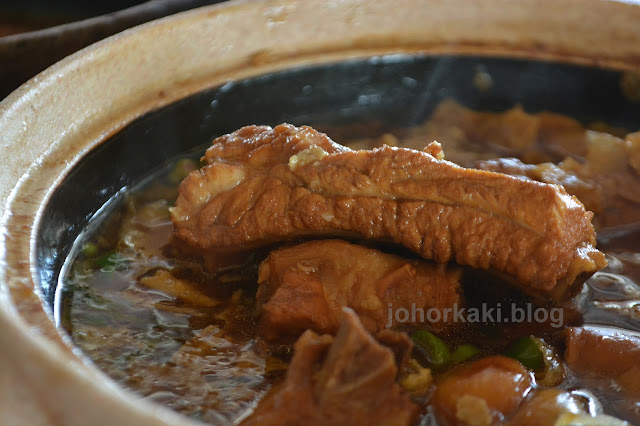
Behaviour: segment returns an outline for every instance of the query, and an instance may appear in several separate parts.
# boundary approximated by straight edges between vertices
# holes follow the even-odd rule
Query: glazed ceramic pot
[[[202,141],[172,144],[176,140],[205,138],[253,120],[276,121],[289,118],[297,124],[329,117],[328,121],[362,119],[368,114],[388,116],[394,105],[421,105],[421,94],[437,91],[429,82],[419,82],[424,70],[434,73],[432,57],[447,58],[467,70],[489,58],[498,69],[517,69],[522,80],[530,68],[499,61],[548,61],[561,64],[554,68],[560,93],[591,99],[606,114],[637,118],[637,103],[616,94],[617,71],[640,72],[640,7],[626,2],[597,0],[447,1],[385,0],[307,1],[277,0],[269,1],[237,1],[190,11],[128,30],[74,54],[35,77],[0,103],[0,212],[0,423],[14,425],[187,424],[191,421],[121,388],[93,366],[55,325],[53,314],[55,287],[63,259],[86,221],[109,197],[158,163]],[[184,132],[155,145],[141,137],[173,116],[182,124],[173,128]],[[527,84],[526,97],[544,92],[549,103],[557,94],[534,78]],[[389,81],[404,81],[388,70],[410,70],[417,85],[391,87]],[[501,92],[505,102],[519,101],[515,91],[508,84]],[[221,92],[234,94],[230,102],[214,104]],[[583,106],[582,99],[562,104],[569,113],[572,105]],[[146,152],[151,154],[143,161],[129,161]],[[448,82],[450,91],[457,84],[455,79]],[[598,96],[608,96],[603,105]]]

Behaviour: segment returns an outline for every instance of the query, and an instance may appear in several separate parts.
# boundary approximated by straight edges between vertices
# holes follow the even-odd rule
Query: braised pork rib
[[[340,240],[331,239],[308,242],[272,251],[259,270],[257,299],[264,337],[273,340],[289,336],[296,337],[309,328],[317,332],[336,334],[343,307],[349,307],[357,313],[367,331],[374,332],[411,322],[438,328],[446,326],[448,322],[453,323],[452,314],[445,320],[443,312],[463,304],[459,282],[462,274],[461,268],[419,260],[411,260]],[[400,308],[407,314],[400,323],[393,316]]]
[[[579,283],[606,264],[603,254],[595,249],[595,232],[591,222],[592,216],[576,198],[569,195],[562,187],[475,169],[466,169],[444,160],[436,144],[423,151],[385,146],[379,149],[355,151],[333,142],[329,137],[310,128],[283,124],[276,127],[249,126],[216,139],[205,155],[206,166],[192,173],[183,181],[172,217],[175,228],[173,240],[187,254],[201,256],[211,268],[220,253],[250,249],[283,241],[294,237],[353,236],[398,243],[428,259],[441,263],[452,261],[475,268],[494,270],[510,278],[526,292],[560,299],[573,293]]]

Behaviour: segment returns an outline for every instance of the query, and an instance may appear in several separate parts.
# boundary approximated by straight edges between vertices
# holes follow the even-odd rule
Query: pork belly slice
[[[336,334],[343,307],[350,307],[357,313],[365,328],[373,334],[386,328],[414,322],[440,329],[445,326],[444,309],[453,310],[454,305],[462,306],[461,290],[459,283],[462,273],[460,268],[418,260],[409,260],[373,249],[339,240],[321,240],[307,242],[291,247],[274,250],[261,265],[259,271],[257,301],[264,338],[270,340],[297,337],[308,328],[320,333]],[[404,310],[397,321],[394,314],[400,309]],[[452,314],[448,314],[448,323],[453,321]],[[389,322],[389,310],[392,316]]]
[[[319,335],[308,329],[295,344],[293,358],[284,381],[280,386],[270,391],[260,403],[253,414],[244,421],[242,425],[367,425],[374,424],[397,425],[410,425],[417,419],[419,408],[396,382],[398,367],[392,350],[380,344],[364,329],[353,311],[345,309],[342,322],[335,338],[329,335]]]
[[[172,241],[188,255],[201,256],[210,270],[215,267],[217,257],[230,251],[246,250],[283,241],[295,237],[348,235],[392,242],[402,245],[423,257],[441,263],[452,261],[480,269],[491,269],[509,277],[527,293],[561,299],[580,290],[578,284],[606,264],[603,254],[595,249],[595,232],[591,223],[592,216],[576,198],[568,195],[562,187],[486,171],[463,168],[444,160],[438,145],[431,144],[427,151],[387,147],[371,150],[354,151],[338,144],[311,128],[283,124],[276,127],[249,126],[216,139],[205,155],[206,166],[192,173],[182,182],[172,217],[175,228]]]

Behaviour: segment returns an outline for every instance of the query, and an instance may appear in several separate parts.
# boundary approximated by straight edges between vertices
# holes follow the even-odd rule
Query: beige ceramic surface
[[[20,33],[0,38],[0,100],[28,79],[64,57],[80,49],[130,27],[179,12],[215,2],[215,0],[150,0],[138,5],[116,12],[39,30]],[[36,20],[44,18],[42,9],[31,17]],[[6,1],[1,8],[6,14],[8,4],[17,3]],[[92,9],[91,4],[85,3],[82,8],[86,14],[86,8]],[[55,10],[50,6],[44,10]],[[7,17],[1,19],[6,23]],[[125,4],[120,0],[119,4]],[[60,2],[50,2],[55,4]]]
[[[73,55],[37,76],[0,104],[0,210],[2,214],[0,225],[0,425],[177,424],[187,422],[166,409],[136,399],[86,363],[56,331],[34,290],[32,243],[40,209],[59,179],[88,151],[140,114],[195,92],[234,79],[292,66],[388,53],[412,52],[435,53],[473,53],[544,58],[633,70],[640,70],[640,6],[606,0],[424,0],[312,0],[306,1],[278,0],[233,2],[188,12],[127,31]]]

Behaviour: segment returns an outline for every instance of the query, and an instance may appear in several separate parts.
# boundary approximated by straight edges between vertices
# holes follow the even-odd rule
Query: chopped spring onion
[[[506,350],[505,355],[517,360],[526,367],[533,370],[536,370],[544,367],[544,363],[543,354],[534,338],[530,337],[524,337],[512,343]]]
[[[473,345],[469,344],[464,344],[459,346],[455,349],[451,355],[451,362],[455,364],[461,363],[471,358],[480,353],[480,349]]]
[[[83,253],[85,257],[89,258],[94,257],[98,254],[99,250],[98,246],[96,244],[87,242],[89,243],[85,243],[82,247],[82,253]]]
[[[422,330],[412,333],[411,338],[422,351],[431,366],[437,368],[445,365],[450,361],[451,355],[449,348],[442,340],[429,331]]]
[[[104,272],[108,272],[113,271],[119,266],[127,262],[118,252],[112,251],[101,256],[95,260],[97,266],[101,268]]]

